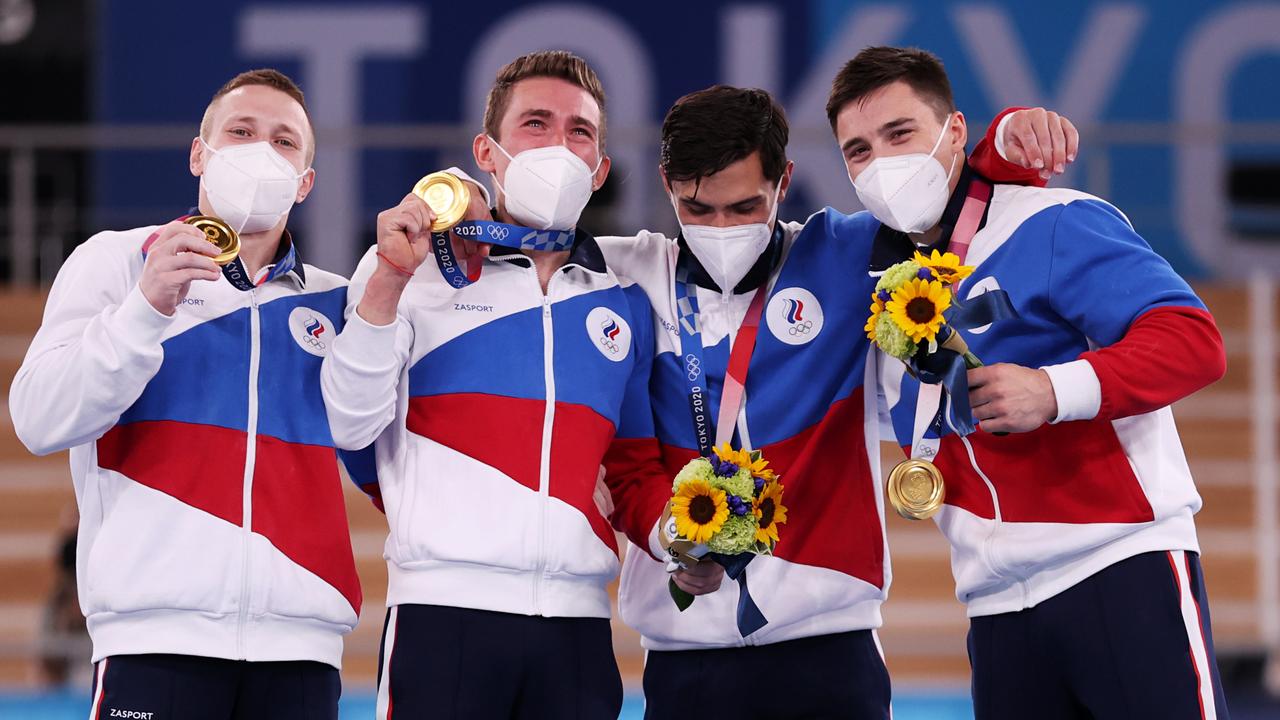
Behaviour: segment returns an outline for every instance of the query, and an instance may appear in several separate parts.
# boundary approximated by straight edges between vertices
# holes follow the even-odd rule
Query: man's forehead
[[[768,194],[767,183],[758,151],[747,157],[730,164],[721,170],[698,180],[676,181],[672,183],[672,188],[680,198],[693,199],[706,204],[733,204],[759,196]]]
[[[566,80],[548,77],[534,77],[520,80],[512,87],[511,98],[508,108],[508,117],[516,117],[528,111],[548,111],[557,116],[580,116],[598,126],[600,117],[599,105],[589,91]]]
[[[298,102],[287,94],[272,87],[261,85],[248,85],[235,88],[219,99],[214,109],[216,122],[220,123],[232,118],[246,117],[269,123],[285,123],[299,130],[306,127],[307,122],[306,113]]]
[[[838,115],[837,124],[846,126],[851,132],[873,131],[883,124],[903,117],[916,118],[923,113],[931,111],[928,105],[906,82],[898,81],[872,91],[866,95],[845,105]]]

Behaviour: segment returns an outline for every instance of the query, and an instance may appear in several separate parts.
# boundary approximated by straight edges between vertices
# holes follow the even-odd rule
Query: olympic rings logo
[[[615,340],[621,332],[621,328],[615,320],[607,315],[601,323],[601,330],[602,334],[599,340],[600,344],[612,354],[617,355],[619,351],[619,347]]]
[[[488,232],[491,238],[492,238],[496,241],[501,241],[506,239],[509,234],[508,228],[496,225],[490,225],[488,228]]]
[[[689,381],[695,381],[701,375],[700,358],[692,354],[685,355],[685,361],[687,376]]]
[[[813,326],[813,322],[810,320],[806,320],[801,323],[796,323],[792,324],[788,331],[793,336],[798,336],[808,334],[811,330]]]
[[[324,333],[326,329],[322,323],[313,316],[308,315],[303,318],[303,330],[302,341],[323,352],[327,347],[326,343],[320,340],[318,336]]]

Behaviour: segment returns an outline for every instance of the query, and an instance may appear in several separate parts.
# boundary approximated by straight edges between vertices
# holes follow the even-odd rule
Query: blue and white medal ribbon
[[[494,221],[463,221],[451,228],[451,232],[466,240],[493,244],[520,250],[545,251],[549,252],[564,251],[573,248],[574,231],[540,230]],[[462,269],[454,253],[449,231],[432,233],[431,246],[442,276],[452,287],[461,288],[473,282]]]

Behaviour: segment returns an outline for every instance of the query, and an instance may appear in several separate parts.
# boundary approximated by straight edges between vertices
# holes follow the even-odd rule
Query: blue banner
[[[1230,198],[1231,175],[1237,168],[1280,161],[1280,137],[1232,139],[1224,123],[1280,123],[1280,94],[1269,91],[1280,72],[1280,3],[1228,2],[971,3],[919,2],[676,2],[616,3],[268,1],[233,0],[193,7],[180,3],[102,0],[94,120],[110,124],[189,124],[193,136],[210,95],[236,72],[259,66],[276,66],[302,83],[320,136],[316,191],[293,219],[304,259],[346,274],[371,238],[375,213],[398,202],[421,175],[454,163],[471,172],[470,141],[479,128],[486,92],[497,68],[525,50],[563,47],[589,59],[607,88],[612,188],[593,202],[606,210],[592,233],[674,228],[655,180],[657,125],[678,96],[720,81],[772,90],[788,110],[792,128],[791,157],[797,162],[796,187],[782,212],[785,218],[800,218],[824,205],[858,209],[823,111],[831,80],[839,66],[868,44],[920,45],[942,56],[975,139],[995,112],[1007,105],[1044,105],[1068,115],[1084,132],[1082,158],[1065,182],[1115,202],[1153,246],[1187,275],[1222,274],[1262,265],[1280,271],[1280,252],[1241,219],[1251,210]],[[99,152],[94,189],[102,218],[114,225],[162,220],[190,205],[197,189],[181,148]],[[439,124],[443,147],[406,148],[393,131],[397,125]]]

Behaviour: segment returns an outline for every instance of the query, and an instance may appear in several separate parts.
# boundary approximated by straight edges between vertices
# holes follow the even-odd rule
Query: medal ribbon
[[[913,359],[911,365],[920,381],[911,449],[912,458],[931,460],[937,454],[945,418],[958,434],[966,435],[974,431],[971,409],[968,402],[967,371],[963,358],[957,353],[940,347],[937,352]],[[953,309],[946,326],[949,332],[983,326],[997,319],[1016,316],[1006,292],[999,290],[984,293],[963,306],[958,300],[959,287],[958,283],[953,289]],[[962,265],[991,198],[992,185],[975,176],[967,189],[965,200],[946,249],[957,255]],[[940,334],[938,344],[948,339]]]
[[[710,457],[712,444],[704,378],[705,370],[696,285],[690,278],[688,265],[683,256],[678,260],[675,276],[676,301],[689,402],[699,455]],[[753,354],[768,284],[755,291],[742,324],[737,333],[732,346],[724,380],[719,414],[716,422],[715,445],[732,440],[733,428],[745,394],[745,386],[750,360]]]
[[[248,291],[273,280],[293,270],[297,264],[297,255],[291,240],[288,249],[284,256],[278,261],[261,269],[255,278],[251,279],[239,255],[220,267],[223,275],[233,287],[241,291]],[[150,248],[158,238],[159,230],[148,237],[142,246],[141,251],[144,261]],[[180,222],[194,216],[194,214],[188,214],[175,219]]]
[[[706,400],[705,371],[696,284],[692,281],[687,256],[682,253],[677,261],[675,276],[675,293],[689,402],[699,454],[707,458],[711,453],[710,432]],[[724,379],[716,428],[715,445],[731,441],[737,416],[744,400],[746,380],[770,283],[766,283],[755,291],[743,321],[736,334],[732,345]],[[740,635],[745,638],[769,622],[750,595],[745,568],[755,556],[752,552],[733,555],[710,554],[740,586],[735,619]]]
[[[494,221],[462,221],[450,230],[463,239],[499,245],[519,250],[526,250],[556,252],[572,249],[574,239],[574,231],[540,230]],[[462,288],[472,283],[476,278],[470,278],[463,271],[454,253],[449,231],[431,233],[431,247],[441,274],[449,284],[456,288]]]

